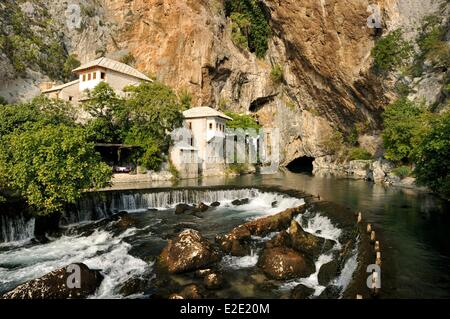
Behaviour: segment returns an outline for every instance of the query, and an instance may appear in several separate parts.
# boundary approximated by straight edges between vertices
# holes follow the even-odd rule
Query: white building
[[[143,81],[153,81],[144,74],[132,67],[123,63],[103,57],[92,61],[88,62],[73,70],[74,74],[78,75],[78,80],[44,89],[42,93],[52,98],[57,98],[71,102],[75,104],[79,104],[87,99],[87,90],[91,90],[96,87],[99,83],[104,82],[108,83],[115,91],[120,96],[125,97],[126,93],[123,91],[126,86],[133,85],[138,85]]]
[[[171,158],[178,170],[188,177],[194,177],[194,171],[204,176],[224,174],[225,168],[225,137],[226,124],[231,118],[220,112],[209,107],[196,107],[183,112],[184,118],[184,127],[187,131],[184,137],[180,139],[184,142],[176,144],[171,153]],[[192,163],[187,163],[190,159],[194,159]]]

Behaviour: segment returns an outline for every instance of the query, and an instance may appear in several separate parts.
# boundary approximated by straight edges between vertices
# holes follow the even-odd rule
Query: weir
[[[0,242],[7,242],[23,240],[29,239],[33,237],[34,229],[34,218],[27,218],[22,214],[19,213],[13,216],[9,215],[0,215]]]

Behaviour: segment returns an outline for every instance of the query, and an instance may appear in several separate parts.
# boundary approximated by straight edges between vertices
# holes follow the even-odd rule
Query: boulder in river
[[[195,284],[191,284],[184,286],[182,290],[178,293],[173,294],[169,296],[169,299],[202,299],[204,298],[204,294],[199,286]]]
[[[200,203],[196,208],[195,210],[198,212],[206,212],[209,208],[209,206],[203,203]]]
[[[187,204],[177,204],[175,208],[175,213],[176,215],[180,215],[186,213],[192,212],[194,209],[194,207]]]
[[[91,270],[84,264],[78,263],[56,270],[36,279],[31,280],[19,286],[3,295],[1,299],[82,299],[94,294],[102,282],[103,278],[99,270]]]
[[[284,211],[277,214],[258,219],[244,224],[244,226],[248,228],[252,235],[259,236],[264,236],[272,232],[275,232],[287,229],[291,223],[291,221],[295,216],[304,212],[306,208],[303,206],[299,206],[299,207],[288,209]]]
[[[321,266],[321,267],[318,274],[318,282],[321,286],[325,286],[327,285],[335,278],[339,275],[339,260],[335,259]]]
[[[288,232],[284,230],[280,232],[274,237],[266,243],[266,247],[268,248],[281,247],[291,247],[291,240],[290,235],[287,233]]]
[[[300,284],[299,284],[291,291],[291,295],[290,298],[293,299],[306,299],[312,295],[315,291],[315,290],[304,285]]]
[[[316,236],[303,230],[303,228],[294,220],[292,220],[290,228],[290,235],[292,244],[292,248],[311,256],[317,256],[321,253],[330,250],[334,246],[335,242],[331,240]]]
[[[166,247],[163,250],[159,258],[159,263],[161,268],[166,270],[171,273],[180,273],[192,271],[204,268],[221,260],[221,253],[196,230],[188,229],[180,233],[174,240],[170,240]]]
[[[247,198],[243,199],[239,199],[232,201],[232,205],[237,206],[245,205],[249,203],[251,201]]]
[[[213,204],[212,202],[210,206],[213,207],[218,207],[222,204],[219,202],[213,202]]]
[[[204,284],[207,289],[214,290],[222,288],[224,284],[224,278],[219,274],[214,272],[207,274],[204,278]]]
[[[225,235],[221,236],[216,236],[216,241],[225,253],[228,253],[234,256],[240,256],[240,257],[244,256],[249,255],[251,250],[248,244],[251,238],[251,234],[247,227],[241,225],[235,228],[229,233]]]
[[[258,265],[269,278],[279,280],[284,280],[307,277],[316,271],[314,262],[300,253],[290,248],[282,247],[276,247],[274,248],[265,248],[258,262]]]

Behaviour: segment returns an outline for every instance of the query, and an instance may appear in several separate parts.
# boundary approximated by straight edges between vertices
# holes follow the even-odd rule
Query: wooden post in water
[[[362,222],[362,214],[363,213],[359,212],[357,218],[357,222],[358,224]]]
[[[376,255],[376,259],[375,264],[379,266],[381,266],[382,261],[381,258],[381,252],[377,252]]]
[[[356,299],[363,299],[363,296],[361,294],[357,294],[356,297]]]
[[[372,230],[372,225],[371,224],[367,224],[367,233],[370,234]]]
[[[375,241],[375,245],[374,248],[375,252],[379,252],[380,250],[380,245],[379,241]]]
[[[376,236],[375,231],[372,231],[370,235],[370,239],[372,243],[374,243],[376,238]]]

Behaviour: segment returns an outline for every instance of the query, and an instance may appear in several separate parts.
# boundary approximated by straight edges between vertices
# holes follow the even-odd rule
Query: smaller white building
[[[172,150],[171,155],[172,160],[177,169],[181,172],[189,171],[189,177],[194,177],[193,170],[196,170],[198,174],[203,176],[220,175],[224,173],[226,168],[225,161],[225,139],[226,123],[233,119],[210,107],[196,107],[183,112],[184,120],[184,128],[186,132],[182,143],[177,143]],[[187,159],[196,159],[190,164]]]

